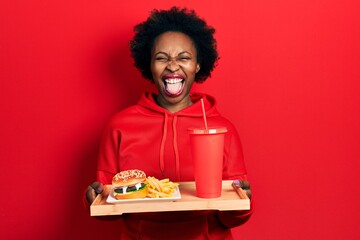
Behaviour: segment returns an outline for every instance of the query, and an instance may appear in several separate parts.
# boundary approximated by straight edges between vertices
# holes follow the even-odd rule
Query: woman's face
[[[191,105],[192,103],[190,99],[190,90],[195,79],[195,74],[201,69],[197,61],[197,53],[193,42],[190,37],[185,34],[178,32],[166,32],[156,37],[151,54],[151,70],[154,82],[159,92],[157,103],[161,106],[172,112],[178,111]]]

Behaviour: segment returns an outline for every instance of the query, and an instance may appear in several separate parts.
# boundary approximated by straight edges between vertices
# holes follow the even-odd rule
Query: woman
[[[251,192],[247,181],[240,140],[233,124],[219,114],[216,108],[215,98],[205,94],[189,94],[194,82],[203,82],[209,77],[217,62],[218,58],[215,39],[213,37],[215,30],[209,26],[192,11],[174,7],[169,10],[163,11],[154,10],[146,21],[136,26],[134,39],[130,43],[132,55],[136,66],[141,72],[144,78],[149,80],[156,85],[158,93],[145,93],[137,104],[122,111],[112,118],[105,132],[101,146],[97,174],[97,180],[87,188],[86,197],[90,204],[103,189],[103,184],[110,184],[114,175],[120,171],[130,169],[142,169],[147,175],[159,178],[169,178],[174,181],[194,181],[192,160],[189,149],[189,138],[187,129],[191,127],[202,127],[203,123],[200,99],[204,100],[209,125],[227,127],[228,131],[225,138],[223,179],[240,179],[251,197]],[[124,214],[120,217],[121,227],[121,239],[232,239],[230,228],[244,224],[253,212],[252,206],[250,211],[194,211],[128,214]]]

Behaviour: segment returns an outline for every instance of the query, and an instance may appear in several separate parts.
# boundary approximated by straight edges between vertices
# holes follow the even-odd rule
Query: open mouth
[[[185,80],[183,78],[179,78],[178,77],[174,78],[166,78],[163,80],[165,91],[166,94],[171,97],[175,97],[180,95],[183,92]]]

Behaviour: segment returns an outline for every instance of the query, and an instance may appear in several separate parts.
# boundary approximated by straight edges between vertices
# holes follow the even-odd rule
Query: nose
[[[170,59],[168,62],[167,69],[172,72],[174,72],[178,71],[180,67],[176,60],[177,59]]]

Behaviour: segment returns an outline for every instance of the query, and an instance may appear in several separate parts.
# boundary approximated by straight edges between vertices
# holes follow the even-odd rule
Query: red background
[[[219,101],[219,110],[235,123],[242,138],[245,156],[256,202],[256,210],[250,222],[233,230],[237,239],[360,239],[358,224],[360,203],[358,172],[360,167],[360,5],[358,0],[297,0],[207,1],[183,0],[180,5],[193,8],[212,25],[217,28],[217,39],[221,60],[211,79],[196,89],[215,95]],[[13,0],[0,2],[0,113],[1,199],[0,203],[1,239],[113,239],[116,228],[113,222],[95,220],[83,209],[81,201],[83,190],[95,177],[96,158],[101,134],[105,124],[113,114],[136,101],[144,89],[150,87],[132,66],[127,44],[132,35],[132,26],[145,18],[152,8],[166,8],[178,2],[173,0],[161,1],[71,1]]]

